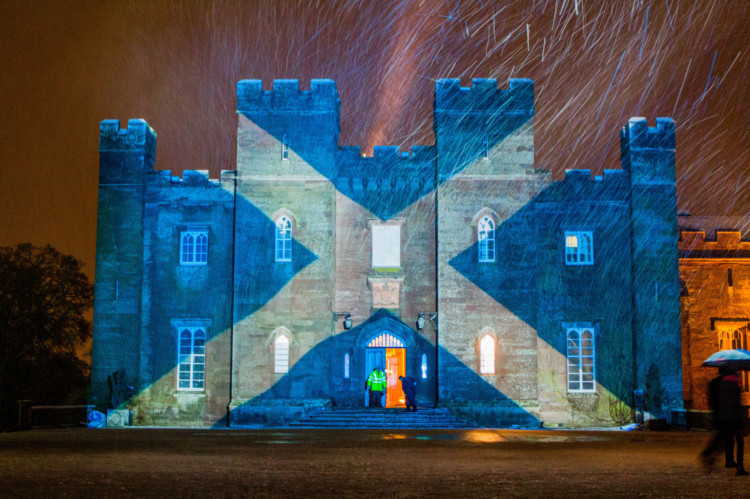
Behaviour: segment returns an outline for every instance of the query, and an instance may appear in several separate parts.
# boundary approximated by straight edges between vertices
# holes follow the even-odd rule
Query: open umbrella
[[[713,354],[703,362],[702,366],[715,367],[725,367],[738,370],[750,370],[750,351],[742,349],[731,349],[729,350],[722,350]]]

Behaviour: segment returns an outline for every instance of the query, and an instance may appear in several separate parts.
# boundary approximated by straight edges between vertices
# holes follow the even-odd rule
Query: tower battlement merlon
[[[328,79],[312,79],[310,83],[310,90],[300,90],[298,79],[278,79],[273,81],[273,90],[265,92],[262,88],[262,80],[255,80],[249,79],[239,81],[237,87],[237,112],[267,111],[282,112],[334,112],[338,114],[340,106],[340,101],[335,81]]]
[[[534,114],[534,82],[530,79],[509,79],[509,89],[497,89],[497,79],[472,79],[472,87],[461,87],[459,79],[441,79],[436,82],[435,95],[435,111],[478,112],[489,112],[521,116]]]
[[[676,145],[675,136],[675,121],[667,117],[656,118],[656,127],[648,127],[646,118],[638,117],[629,119],[625,132],[627,141],[631,150],[636,149],[651,149],[674,150]]]
[[[119,120],[113,119],[108,120],[103,120],[100,124],[99,152],[141,152],[153,162],[155,158],[156,138],[156,134],[146,121],[141,119],[129,119],[127,129],[120,129],[120,124]]]

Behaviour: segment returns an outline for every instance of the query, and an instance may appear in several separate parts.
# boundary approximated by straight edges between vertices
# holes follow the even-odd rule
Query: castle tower
[[[94,333],[92,351],[92,382],[91,399],[100,411],[112,404],[110,384],[114,383],[115,391],[121,391],[124,386],[137,386],[139,377],[143,256],[143,218],[145,181],[147,173],[152,171],[155,158],[156,134],[144,120],[129,120],[127,129],[119,129],[119,120],[103,120],[100,125],[99,151],[100,155],[94,321]],[[123,402],[121,393],[115,395],[115,403]],[[108,376],[112,379],[108,385]]]
[[[623,169],[630,171],[631,195],[631,235],[633,288],[633,339],[635,387],[648,390],[647,406],[649,411],[658,413],[670,407],[682,407],[681,341],[680,328],[678,247],[675,165],[675,124],[671,118],[657,118],[655,128],[648,127],[645,118],[631,118],[621,133],[621,150]]]
[[[443,79],[436,83],[434,122],[437,152],[437,240],[439,348],[439,393],[441,405],[487,402],[498,412],[493,416],[507,421],[522,420],[535,411],[534,407],[518,410],[517,404],[534,406],[537,398],[536,335],[533,317],[536,309],[535,279],[536,259],[532,200],[549,182],[548,173],[535,171],[533,133],[534,97],[533,81],[525,79],[510,80],[508,89],[498,89],[495,79],[474,79],[471,88],[461,88],[459,79]],[[482,351],[488,361],[482,365]]]
[[[339,134],[339,98],[333,80],[311,80],[311,90],[301,91],[297,80],[274,80],[272,91],[264,91],[260,80],[242,80],[237,85],[238,134],[235,231],[233,333],[234,343],[230,422],[235,425],[250,421],[265,410],[258,408],[267,399],[293,399],[301,405],[312,399],[327,398],[330,385],[330,349],[315,348],[331,336],[332,321],[335,217],[335,189],[332,182]],[[284,356],[290,373],[274,362]]]

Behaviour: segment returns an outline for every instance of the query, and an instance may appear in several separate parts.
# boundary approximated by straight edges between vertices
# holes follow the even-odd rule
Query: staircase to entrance
[[[434,429],[473,428],[474,426],[455,418],[447,409],[437,408],[420,409],[416,412],[408,412],[404,409],[356,408],[334,407],[317,412],[290,423],[288,427],[301,428],[330,428],[375,429],[387,428],[400,429]]]

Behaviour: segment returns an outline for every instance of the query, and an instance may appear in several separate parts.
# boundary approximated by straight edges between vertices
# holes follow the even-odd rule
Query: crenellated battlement
[[[602,176],[597,175],[592,179],[591,174],[591,170],[587,169],[566,169],[563,182],[574,183],[590,183],[601,184],[613,182],[627,182],[628,179],[627,172],[623,170],[617,170],[605,169]]]
[[[750,252],[750,241],[743,241],[741,231],[716,230],[716,240],[706,240],[706,231],[688,230],[682,230],[678,246],[681,256],[697,256],[704,252],[712,252],[741,251]]]
[[[116,119],[109,120],[103,120],[100,125],[99,152],[142,151],[153,160],[155,156],[156,138],[156,134],[146,121],[141,119],[129,119],[127,129],[120,129],[120,121]]]
[[[340,177],[354,177],[371,175],[376,176],[381,175],[396,176],[400,174],[407,175],[412,171],[428,166],[434,169],[435,151],[435,146],[412,146],[411,152],[400,152],[399,146],[373,146],[373,156],[363,156],[359,146],[343,146],[338,149],[337,156],[338,173]]]
[[[629,118],[627,126],[621,132],[621,137],[623,140],[623,146],[629,146],[630,150],[639,149],[650,149],[675,150],[675,122],[670,118],[656,118],[656,127],[648,127],[646,118],[639,117]]]
[[[497,79],[472,79],[472,87],[461,87],[460,79],[441,79],[436,82],[435,95],[435,111],[474,112],[489,112],[507,115],[525,116],[534,114],[534,82],[530,79],[509,79],[509,89],[497,89]]]
[[[181,178],[179,175],[172,175],[171,170],[156,170],[149,173],[148,178],[149,185],[163,187],[175,186],[173,187],[213,187],[222,185],[232,181],[236,173],[234,170],[222,170],[220,174],[220,178],[211,178],[209,170],[183,170]]]
[[[311,79],[310,90],[300,90],[298,79],[278,79],[273,81],[273,91],[266,91],[262,90],[262,80],[253,80],[249,79],[238,82],[237,89],[237,112],[267,111],[282,112],[333,112],[338,113],[340,102],[335,81],[328,79]]]

